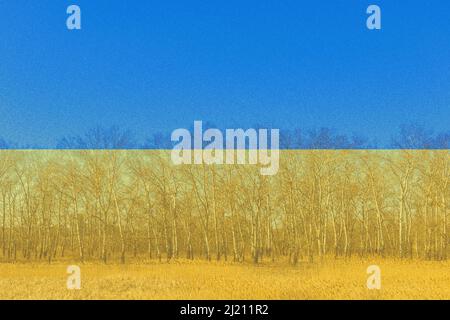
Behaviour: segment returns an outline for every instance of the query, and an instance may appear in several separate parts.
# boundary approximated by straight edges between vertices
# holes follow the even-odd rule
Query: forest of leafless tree
[[[249,165],[203,165],[173,166],[168,151],[148,150],[82,150],[24,151],[2,150],[0,160],[0,234],[1,262],[71,259],[81,261],[127,261],[134,258],[145,259],[174,260],[178,258],[259,262],[286,259],[293,264],[303,261],[314,261],[328,255],[339,257],[380,255],[407,259],[411,258],[445,260],[449,255],[450,171],[449,150],[282,150],[280,170],[276,176],[261,176],[257,167]]]

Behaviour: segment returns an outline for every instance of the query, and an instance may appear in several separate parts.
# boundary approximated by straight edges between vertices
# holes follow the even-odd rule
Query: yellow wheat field
[[[226,300],[241,299],[450,299],[450,262],[403,261],[390,259],[361,259],[355,258],[350,260],[338,260],[330,259],[322,262],[302,264],[295,267],[284,264],[265,264],[257,266],[247,264],[219,263],[199,261],[180,261],[168,263],[148,262],[104,265],[97,263],[88,263],[81,265],[81,290],[68,290],[66,285],[67,277],[66,270],[69,263],[43,264],[0,264],[0,299],[7,299],[222,299]],[[381,269],[381,290],[367,290],[367,266],[377,264]]]

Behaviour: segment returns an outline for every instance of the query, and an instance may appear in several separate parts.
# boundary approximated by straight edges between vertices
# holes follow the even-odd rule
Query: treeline
[[[306,130],[301,129],[287,130],[280,129],[280,148],[285,150],[294,149],[391,149],[450,149],[450,131],[436,133],[417,124],[401,125],[397,134],[388,141],[379,142],[370,140],[360,135],[355,134],[351,136],[337,132],[329,128],[322,128]],[[63,149],[67,150],[80,149],[145,149],[149,150],[162,149],[172,149],[175,143],[171,141],[171,132],[158,132],[151,135],[144,141],[139,141],[131,130],[123,130],[115,125],[111,127],[96,127],[81,135],[69,136],[59,139],[55,145],[24,145],[5,140],[0,137],[0,150],[15,149]],[[204,122],[204,129],[218,127],[209,122]],[[269,126],[256,125],[252,128],[271,128]]]
[[[49,261],[64,258],[77,260],[126,261],[131,258],[169,260],[177,258],[260,262],[269,260],[288,259],[293,264],[303,261],[313,261],[327,255],[342,257],[373,255],[440,260],[447,259],[449,250],[449,233],[448,229],[450,161],[448,150],[352,150],[324,150],[282,151],[279,173],[274,176],[261,176],[258,167],[250,165],[189,165],[173,166],[170,160],[170,151],[146,150],[91,150],[17,151],[5,150],[0,152],[0,234],[2,261]]]

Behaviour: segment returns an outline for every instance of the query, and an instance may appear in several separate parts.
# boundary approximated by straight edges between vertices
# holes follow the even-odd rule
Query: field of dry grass
[[[302,264],[296,267],[277,264],[264,264],[259,266],[225,263],[180,261],[168,263],[154,262],[104,265],[95,263],[87,263],[81,266],[81,290],[68,290],[66,286],[67,277],[66,270],[68,263],[42,264],[0,264],[0,299],[7,299],[417,299],[450,299],[450,262],[400,261],[385,259],[362,260],[358,259],[336,261],[331,259],[321,263],[309,264]],[[381,290],[368,290],[366,284],[367,277],[366,270],[370,264],[380,265],[382,284]]]

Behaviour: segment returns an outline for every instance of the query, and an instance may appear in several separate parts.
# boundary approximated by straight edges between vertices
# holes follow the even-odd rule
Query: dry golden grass
[[[116,264],[106,265],[91,263],[81,264],[82,289],[73,291],[66,288],[66,268],[71,263],[43,264],[0,264],[0,299],[222,299],[226,300],[233,299],[450,299],[450,262],[400,261],[388,259],[366,259],[338,260],[328,259],[322,263],[304,264],[294,267],[281,264],[266,264],[259,266],[225,263],[215,263],[183,261],[164,263],[151,262],[122,265]],[[380,265],[382,275],[382,290],[368,290],[366,286],[367,275],[366,270],[370,264]]]

